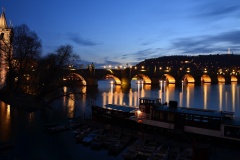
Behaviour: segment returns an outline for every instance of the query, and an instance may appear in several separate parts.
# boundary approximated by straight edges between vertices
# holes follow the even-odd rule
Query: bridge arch
[[[236,76],[234,75],[232,75],[231,78],[231,82],[237,82],[238,80]]]
[[[205,74],[203,76],[202,74],[201,81],[203,83],[211,83],[211,79],[209,75]]]
[[[172,75],[168,74],[164,74],[164,75],[166,78],[167,83],[171,84],[175,84],[176,80],[175,79]]]
[[[184,83],[194,83],[195,81],[194,77],[193,76],[189,74],[185,74],[182,79]]]
[[[146,84],[151,84],[152,81],[151,80],[147,75],[142,74],[138,74],[133,77],[139,77],[143,79],[143,83]]]
[[[217,78],[218,78],[218,82],[223,83],[225,83],[225,77],[222,75],[218,75]]]
[[[109,78],[113,79],[114,80],[116,85],[121,85],[121,80],[117,77],[111,74],[108,74],[104,77],[108,79]]]
[[[87,83],[85,79],[79,74],[75,73],[70,73],[70,74],[62,79],[65,81],[69,81],[67,82],[73,81],[77,81],[81,82],[82,85],[87,85]]]

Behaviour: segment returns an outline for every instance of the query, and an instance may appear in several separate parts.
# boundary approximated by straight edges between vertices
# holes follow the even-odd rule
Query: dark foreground
[[[114,159],[118,160],[123,159],[131,145],[135,142],[136,139],[146,139],[149,143],[158,145],[163,144],[180,151],[188,150],[193,151],[189,157],[192,159],[208,159],[213,160],[217,159],[221,160],[228,159],[234,160],[235,159],[239,159],[240,155],[239,151],[240,149],[240,145],[236,144],[222,142],[217,140],[213,140],[205,137],[201,137],[193,135],[188,135],[180,133],[171,133],[166,131],[156,130],[136,129],[126,128],[122,125],[116,125],[104,122],[89,120],[89,119],[82,122],[93,128],[102,128],[111,130],[116,132],[130,134],[132,137],[131,141],[121,150],[113,154],[110,153],[109,148],[102,148],[94,149],[91,145],[93,144],[86,144],[81,142],[77,144],[76,138],[74,135],[73,131],[77,130],[77,128],[72,128],[60,130],[57,132],[50,132],[46,130],[46,126],[44,126],[43,130],[38,132],[37,137],[30,139],[26,136],[23,138],[21,143],[14,143],[2,144],[0,148],[0,160],[50,160],[54,159],[63,160],[76,160],[81,159],[85,160],[98,159]],[[38,140],[39,136],[44,137],[48,143],[46,148],[46,143]],[[143,157],[138,157],[135,159],[146,159]]]

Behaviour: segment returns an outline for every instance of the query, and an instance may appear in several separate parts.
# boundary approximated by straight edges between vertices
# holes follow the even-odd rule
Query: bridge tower
[[[4,10],[3,8],[2,13],[0,19],[0,88],[1,88],[6,84],[6,80],[8,69],[8,63],[7,58],[9,59],[12,54],[12,43],[11,45],[12,30],[11,26],[9,27],[8,27]]]

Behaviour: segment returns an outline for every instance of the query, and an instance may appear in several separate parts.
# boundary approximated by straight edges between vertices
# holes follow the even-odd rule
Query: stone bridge
[[[193,71],[188,68],[187,70],[175,70],[166,68],[164,69],[148,69],[133,67],[128,67],[120,70],[120,68],[116,69],[107,68],[103,69],[68,69],[64,71],[63,81],[67,83],[78,82],[79,85],[98,85],[97,81],[104,79],[112,79],[114,84],[119,85],[130,85],[132,79],[136,80],[140,83],[155,85],[159,85],[160,81],[172,84],[192,83],[196,84],[207,83],[223,83],[240,82],[240,71],[231,71],[229,70],[225,72],[219,71],[197,70],[193,70]]]

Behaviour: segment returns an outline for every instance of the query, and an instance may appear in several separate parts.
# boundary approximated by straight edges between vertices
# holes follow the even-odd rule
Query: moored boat
[[[141,160],[146,160],[154,153],[158,146],[159,146],[157,142],[153,141],[148,141],[150,142],[145,143],[143,147],[139,150],[137,154],[136,159]]]
[[[82,128],[78,131],[79,133],[75,136],[76,140],[77,143],[81,143],[84,137],[86,136],[93,131],[93,128],[89,126],[84,126],[84,128]]]
[[[80,127],[82,124],[83,123],[77,123],[79,122],[75,123],[70,123],[59,125],[54,126],[50,127],[47,128],[47,129],[50,133],[54,133],[63,131],[70,130]]]
[[[169,150],[169,146],[167,145],[163,144],[159,146],[148,159],[149,160],[166,160],[168,157]]]
[[[240,117],[235,117],[233,112],[204,109],[191,108],[179,107],[177,101],[171,101],[167,104],[165,103],[161,103],[161,99],[155,98],[141,97],[143,98],[139,98],[139,107],[129,107],[118,105],[107,105],[104,107],[92,106],[93,117],[106,119],[111,121],[113,123],[123,124],[126,126],[134,127],[138,127],[149,126],[163,129],[163,130],[181,133],[185,133],[196,134],[215,138],[223,140],[227,140],[230,142],[240,142]]]
[[[107,135],[107,136],[103,142],[103,144],[102,144],[104,149],[109,149],[109,147],[118,141],[122,135],[122,133],[115,131],[110,131]]]
[[[82,139],[82,142],[87,145],[91,143],[94,139],[95,138],[101,134],[103,133],[104,129],[97,129],[93,131],[86,136]]]
[[[109,149],[110,154],[117,154],[121,152],[119,151],[122,151],[129,143],[131,141],[132,135],[128,134],[122,134],[122,135],[119,140],[116,141],[116,142],[109,146],[108,151]]]
[[[135,159],[138,153],[142,148],[145,144],[146,140],[142,138],[138,139],[127,149],[127,152],[123,154],[123,157],[128,160],[131,160]]]

